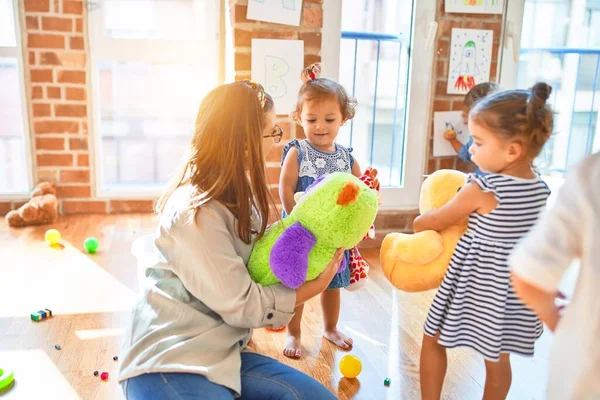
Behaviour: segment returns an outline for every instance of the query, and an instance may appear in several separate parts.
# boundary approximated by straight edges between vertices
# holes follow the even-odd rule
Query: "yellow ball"
[[[61,238],[61,234],[58,230],[54,229],[51,229],[45,232],[45,240],[51,245],[57,244],[60,242]]]
[[[343,376],[350,379],[355,378],[359,375],[362,369],[362,364],[359,358],[353,355],[345,355],[340,361],[339,365],[339,369]]]

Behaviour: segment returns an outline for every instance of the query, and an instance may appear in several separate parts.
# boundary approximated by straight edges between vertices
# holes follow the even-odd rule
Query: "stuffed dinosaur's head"
[[[305,194],[299,199],[291,214],[321,242],[326,242],[337,248],[351,248],[360,242],[371,226],[375,219],[378,208],[378,197],[376,192],[368,187],[358,178],[348,173],[336,172],[318,180],[306,190]]]

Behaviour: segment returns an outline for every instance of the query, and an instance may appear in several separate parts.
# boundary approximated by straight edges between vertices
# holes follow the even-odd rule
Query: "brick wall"
[[[88,79],[87,24],[85,2],[78,0],[24,0],[25,22],[22,27],[29,109],[30,127],[34,149],[35,181],[50,179],[57,181],[61,210],[64,214],[93,212],[98,213],[148,211],[152,209],[153,201],[99,199],[94,197],[95,184],[90,149],[92,145],[88,131],[90,113],[87,88]],[[296,27],[246,20],[247,0],[228,0],[228,11],[231,24],[234,50],[233,64],[235,80],[250,79],[251,38],[300,39],[305,41],[305,66],[320,60],[323,18],[322,0],[304,0],[300,27]],[[446,95],[448,60],[451,32],[452,27],[494,29],[492,77],[496,76],[500,35],[503,19],[497,15],[444,14],[444,0],[438,0],[437,18],[439,26],[434,64],[435,95],[432,99],[434,111],[459,110],[462,103],[462,96]],[[284,143],[294,138],[304,138],[302,130],[287,118],[287,110],[279,110],[278,122],[284,131],[284,139],[281,144],[275,146],[268,156],[268,177],[273,195],[279,206],[278,185],[280,169],[279,164]],[[380,212],[376,225],[381,234],[391,231],[410,231],[416,210],[399,212]],[[430,134],[428,149],[428,165],[424,173],[430,173],[441,168],[469,169],[455,157],[437,158],[432,157],[432,139]],[[0,202],[0,214],[19,206],[21,202]]]
[[[438,8],[436,12],[436,19],[439,25],[437,36],[437,49],[434,61],[434,75],[435,85],[432,111],[442,111],[461,110],[463,95],[450,95],[446,94],[449,60],[449,52],[452,28],[483,29],[493,30],[492,62],[490,72],[490,81],[497,81],[499,49],[503,23],[503,15],[465,14],[451,13],[447,15],[444,11],[444,0],[438,0]],[[431,173],[439,169],[452,168],[470,172],[474,170],[473,165],[465,163],[456,157],[433,157],[433,130],[431,130],[428,142],[428,160],[427,173]]]
[[[271,39],[304,40],[304,67],[312,63],[321,61],[321,30],[323,23],[323,15],[322,0],[304,0],[300,26],[291,26],[255,21],[246,19],[247,7],[248,0],[229,0],[231,24],[233,31],[234,61],[235,80],[251,79],[251,38]],[[284,135],[280,144],[274,145],[272,150],[267,156],[267,176],[276,205],[280,208],[281,204],[278,192],[278,182],[281,169],[280,164],[283,146],[292,139],[301,139],[305,137],[301,128],[287,117],[290,110],[276,109],[278,116],[278,125],[284,130]],[[272,219],[281,211],[278,210],[272,214]]]

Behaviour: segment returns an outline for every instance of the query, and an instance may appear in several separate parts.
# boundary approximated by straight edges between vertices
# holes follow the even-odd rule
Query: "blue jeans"
[[[321,384],[312,378],[297,370],[268,357],[253,353],[241,353],[241,399],[258,400],[280,399],[285,400],[308,400],[335,399],[334,395]],[[204,399],[218,400],[225,399],[235,399],[231,389],[213,383],[201,375],[185,373],[150,373],[131,378],[122,383],[124,393],[127,400],[164,400],[175,399],[179,400]]]

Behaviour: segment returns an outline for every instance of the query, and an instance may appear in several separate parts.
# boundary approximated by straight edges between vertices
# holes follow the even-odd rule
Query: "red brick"
[[[274,187],[269,189],[270,193],[276,205],[277,204],[281,204],[281,202],[279,194],[279,189]]]
[[[308,48],[319,51],[321,50],[322,37],[321,33],[315,32],[307,32],[299,34],[299,39],[304,41],[304,48],[306,52]]]
[[[83,2],[81,1],[74,1],[64,0],[63,3],[63,13],[66,14],[76,14],[81,15],[83,12]]]
[[[435,159],[429,159],[428,162],[427,174],[431,174],[437,170],[437,160]]]
[[[25,11],[28,12],[49,12],[50,8],[50,5],[49,0],[24,0]]]
[[[267,180],[267,184],[278,184],[280,178],[281,168],[282,167],[268,167],[266,176]]]
[[[237,29],[234,29],[234,47],[250,47],[251,45],[251,40],[253,36],[253,32],[239,29],[235,28]]]
[[[322,27],[323,23],[323,12],[322,8],[303,8],[302,13],[302,23],[301,23],[303,27],[313,27],[318,28]]]
[[[291,138],[291,121],[290,123],[282,122],[277,122],[278,125],[283,131],[282,141],[289,141]]]
[[[37,176],[39,181],[43,181],[56,182],[57,180],[59,168],[38,168],[37,171]]]
[[[440,37],[449,37],[451,36],[451,32],[453,28],[460,28],[462,24],[461,23],[460,21],[456,21],[441,19],[438,23],[438,33]]]
[[[29,30],[37,30],[39,27],[39,20],[37,16],[26,16],[26,29]]]
[[[30,73],[31,82],[53,82],[53,77],[52,70],[50,69],[32,69],[31,68]]]
[[[304,132],[302,126],[298,125],[296,125],[295,130],[296,130],[295,134],[296,132],[295,138],[298,139],[305,139],[306,137]]]
[[[309,55],[305,55],[304,59],[305,67],[307,67],[312,64],[317,62],[321,62],[321,56],[317,55],[307,54]]]
[[[450,102],[447,100],[436,100],[435,99],[433,108],[434,112],[443,111],[449,111],[450,109]]]
[[[437,41],[437,56],[440,58],[444,57],[442,58],[448,57],[449,53],[450,42],[449,42],[448,38],[442,38]]]
[[[463,101],[462,99],[459,99],[452,101],[452,107],[451,105],[452,111],[462,111],[463,105]]]
[[[111,200],[110,203],[110,208],[111,212],[120,213],[149,213],[154,211],[154,202],[151,200]]]
[[[438,95],[446,95],[447,93],[447,88],[448,82],[444,80],[445,81],[437,81],[436,83],[436,87],[435,94]]]
[[[474,20],[470,20],[465,22],[465,28],[470,29],[483,29],[484,25],[484,23],[480,21]]]
[[[48,48],[61,49],[65,48],[65,40],[64,36],[51,34],[43,34],[30,33],[28,36],[27,46],[30,48]]]
[[[81,121],[81,133],[85,135],[89,134],[88,133],[88,128],[87,121]]]
[[[88,148],[88,140],[86,139],[74,138],[70,138],[69,141],[69,149],[72,150],[87,150]]]
[[[36,138],[35,146],[37,150],[65,150],[65,138]]]
[[[89,183],[90,179],[89,170],[60,170],[60,181],[70,183]]]
[[[436,67],[436,71],[435,76],[438,77],[442,78],[447,76],[447,61],[445,60],[438,60],[437,63]]]
[[[57,76],[58,82],[62,83],[66,83],[85,84],[86,82],[86,71],[58,71]]]
[[[83,18],[77,18],[76,20],[75,18],[76,27],[75,31],[80,33],[83,32]]]
[[[46,121],[38,121],[34,122],[34,130],[36,134],[54,134],[75,133],[79,133],[79,123],[76,121],[52,120],[48,120]]]
[[[73,27],[72,19],[68,18],[46,17],[42,17],[42,29],[46,31],[59,31],[68,32],[72,31]]]
[[[61,166],[73,166],[73,154],[37,154],[37,164],[39,167],[50,166],[48,167]]]
[[[72,105],[58,104],[54,104],[54,109],[56,117],[86,117],[87,113],[87,107],[84,105]]]
[[[85,154],[78,154],[77,156],[77,160],[76,165],[79,166],[89,166],[89,155]]]
[[[84,38],[79,36],[80,37],[70,37],[70,49],[83,50],[84,48]]]
[[[11,202],[0,202],[0,215],[4,216],[5,215],[10,211],[13,209],[12,204]]]
[[[62,198],[89,198],[91,195],[91,187],[88,185],[64,186],[59,185],[57,188],[57,197]]]
[[[50,99],[60,99],[61,97],[61,87],[52,87],[48,86],[47,89],[47,97]]]
[[[80,101],[86,100],[86,94],[85,89],[81,88],[66,87],[66,99],[69,100],[82,100]]]
[[[42,117],[51,116],[51,108],[50,104],[42,103],[33,103],[32,106],[33,116],[36,117]]]
[[[498,73],[497,69],[498,65],[497,61],[492,61],[490,67],[490,80],[492,81],[496,81],[497,79],[497,73]]]
[[[454,169],[455,167],[456,156],[451,158],[446,158],[440,159],[439,168],[440,169]]]
[[[250,80],[251,78],[250,74],[245,72],[243,73],[237,72],[236,70],[235,77],[235,81],[238,82],[244,80]]]
[[[502,28],[502,23],[503,22],[500,21],[496,22],[486,22],[483,27],[483,29],[490,30],[494,31],[493,32],[493,40],[501,39],[500,38],[500,36]]]
[[[271,149],[266,158],[268,160],[266,161],[276,162],[280,162],[283,153],[283,149],[284,143],[279,143],[281,144],[275,144]]]
[[[247,17],[246,19],[247,11],[247,6],[245,5],[235,5],[235,8],[233,9],[234,19],[235,23],[241,23],[248,22]]]
[[[236,71],[245,70],[250,70],[251,68],[251,55],[249,54],[244,54],[236,53],[235,56],[235,67],[234,67]]]
[[[75,201],[69,200],[65,200],[62,202],[63,208],[63,214],[89,214],[98,213],[103,214],[107,213],[107,207],[108,203],[105,201],[83,201],[79,200]]]
[[[29,65],[35,65],[36,63],[36,53],[32,51],[30,51],[29,54]]]
[[[33,86],[31,89],[31,98],[34,99],[39,99],[43,98],[43,88],[40,86]]]

